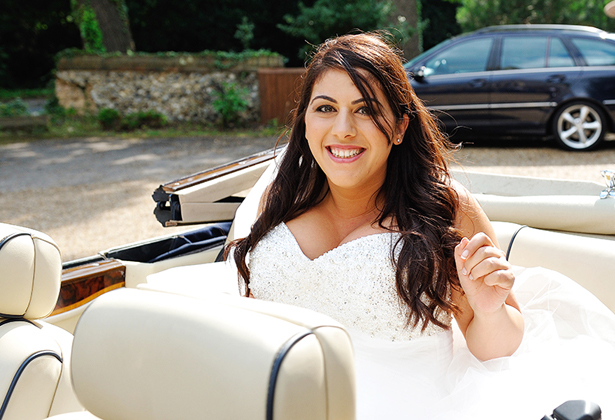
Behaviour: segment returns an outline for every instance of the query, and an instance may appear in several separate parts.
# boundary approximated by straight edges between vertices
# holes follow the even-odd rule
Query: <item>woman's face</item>
[[[407,116],[397,125],[393,112],[379,86],[372,86],[376,97],[364,99],[346,72],[333,69],[325,72],[314,84],[305,117],[305,135],[314,158],[327,177],[331,189],[339,188],[355,190],[372,194],[379,189],[385,180],[387,161],[390,152],[397,139],[402,139],[408,124]],[[366,100],[380,103],[372,108],[383,110],[383,115],[379,116],[385,126],[395,127],[392,134],[393,142],[389,142],[389,138],[379,130],[372,120]]]

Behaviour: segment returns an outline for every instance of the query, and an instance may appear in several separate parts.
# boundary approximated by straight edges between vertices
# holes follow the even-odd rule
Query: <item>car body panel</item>
[[[552,118],[561,107],[572,101],[590,101],[605,117],[604,125],[607,132],[615,130],[615,39],[612,35],[594,28],[559,25],[513,25],[489,28],[448,40],[410,61],[406,66],[415,92],[440,118],[448,133],[456,130],[459,135],[477,135],[508,136],[523,135],[546,136],[552,134]],[[460,64],[464,54],[468,54],[468,64]],[[467,52],[474,50],[478,59]],[[589,44],[593,49],[589,51],[584,50]],[[470,130],[457,130],[467,126]]]

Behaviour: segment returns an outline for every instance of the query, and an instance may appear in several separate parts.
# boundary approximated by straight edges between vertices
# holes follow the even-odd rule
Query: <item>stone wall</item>
[[[67,59],[63,58],[59,61],[56,76],[56,92],[60,105],[66,108],[74,108],[78,113],[95,112],[103,108],[117,109],[122,115],[142,111],[155,110],[165,115],[169,121],[182,121],[217,122],[220,117],[213,108],[214,92],[221,91],[226,83],[232,83],[247,90],[248,109],[241,116],[242,123],[254,123],[260,120],[259,86],[257,72],[260,67],[283,67],[283,62],[280,56],[257,57],[239,62],[226,62],[200,57],[131,57],[123,56],[113,57],[80,56]]]

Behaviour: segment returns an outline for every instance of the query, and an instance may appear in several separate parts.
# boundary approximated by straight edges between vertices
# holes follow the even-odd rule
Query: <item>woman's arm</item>
[[[514,283],[514,275],[503,251],[499,249],[494,230],[479,204],[465,188],[455,185],[460,197],[460,204],[456,226],[465,236],[455,249],[455,259],[459,278],[463,292],[454,290],[452,298],[461,311],[456,316],[457,322],[466,339],[469,350],[479,359],[484,360],[511,355],[518,348],[523,336],[524,322],[517,302],[511,290]]]

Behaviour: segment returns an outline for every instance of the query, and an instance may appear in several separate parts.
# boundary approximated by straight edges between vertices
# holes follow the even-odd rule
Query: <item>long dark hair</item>
[[[391,257],[396,269],[396,286],[399,297],[411,308],[408,324],[425,328],[430,322],[446,328],[438,318],[442,311],[450,313],[458,310],[450,300],[451,287],[460,288],[454,263],[454,248],[460,238],[454,226],[459,197],[451,186],[447,163],[451,145],[439,129],[431,114],[416,96],[405,73],[399,51],[390,45],[381,33],[366,33],[339,37],[327,41],[320,46],[307,67],[286,150],[280,163],[278,173],[268,190],[262,212],[254,224],[249,235],[230,244],[238,270],[246,285],[246,295],[249,294],[250,273],[245,257],[270,230],[281,223],[291,221],[323,200],[327,187],[326,176],[317,164],[309,148],[305,135],[305,116],[314,85],[325,72],[332,69],[345,71],[364,98],[375,97],[374,89],[381,88],[396,119],[387,126],[384,118],[379,118],[384,112],[371,101],[365,101],[373,121],[391,142],[395,123],[401,121],[406,114],[410,121],[401,144],[394,146],[388,158],[386,178],[378,194],[383,205],[376,221],[383,229],[386,220],[392,220],[401,234],[400,242],[391,250]]]

